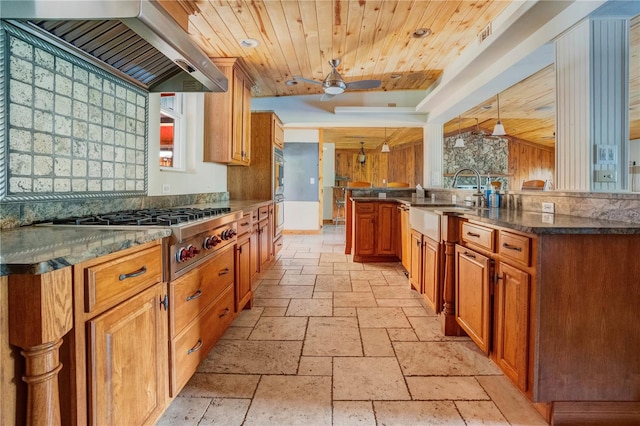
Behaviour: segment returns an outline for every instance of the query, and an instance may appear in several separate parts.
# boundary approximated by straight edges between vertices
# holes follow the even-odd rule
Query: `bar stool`
[[[344,210],[346,200],[345,199],[345,188],[342,188],[342,197],[338,198],[337,197],[335,201],[336,209],[336,215],[333,220],[335,226],[339,224],[339,222],[345,223],[345,208]],[[341,214],[341,210],[342,208],[342,212]]]

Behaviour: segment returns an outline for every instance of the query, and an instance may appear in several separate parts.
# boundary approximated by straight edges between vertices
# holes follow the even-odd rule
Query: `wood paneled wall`
[[[533,180],[544,180],[551,179],[555,186],[555,154],[554,149],[529,143],[528,142],[510,138],[508,163],[509,173],[509,189],[514,190],[520,190],[522,186],[522,181]]]
[[[352,150],[336,149],[335,156],[335,175],[348,177],[352,181],[364,181],[371,182],[374,187],[383,187],[383,178],[388,182],[408,182],[412,188],[418,183],[423,184],[423,143],[398,146],[393,147],[389,153],[384,153],[377,151],[366,151],[366,161],[363,165],[357,162],[359,150]]]

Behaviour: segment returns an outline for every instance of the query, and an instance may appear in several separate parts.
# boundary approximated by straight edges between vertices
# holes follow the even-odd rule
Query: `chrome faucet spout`
[[[475,168],[465,167],[460,169],[455,172],[453,179],[452,188],[456,189],[456,183],[457,179],[461,172],[466,171],[470,171],[476,175],[477,186],[476,192],[472,195],[475,197],[480,197],[479,204],[484,206],[486,199],[481,189],[481,179],[479,171]]]

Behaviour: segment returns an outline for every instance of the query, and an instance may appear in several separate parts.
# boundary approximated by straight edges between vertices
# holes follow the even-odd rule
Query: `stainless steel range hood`
[[[37,35],[45,37],[54,44],[71,51],[151,92],[225,92],[228,87],[227,79],[205,54],[158,3],[148,0],[71,0],[65,1],[43,0],[1,0],[1,17]]]

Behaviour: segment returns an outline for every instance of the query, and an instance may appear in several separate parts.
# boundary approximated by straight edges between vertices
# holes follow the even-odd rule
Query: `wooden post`
[[[57,425],[61,424],[60,403],[58,384],[58,374],[62,367],[59,358],[59,349],[62,344],[62,338],[72,327],[72,281],[71,266],[40,275],[9,275],[9,342],[23,349],[22,354],[26,360],[25,372],[23,379],[27,384],[28,393],[27,400],[27,425]]]
[[[442,328],[444,336],[460,336],[465,334],[457,323],[455,319],[455,293],[454,289],[455,269],[455,246],[459,237],[459,222],[457,217],[444,214],[441,219],[441,236],[444,246],[444,266],[443,289],[443,307],[441,312]]]

